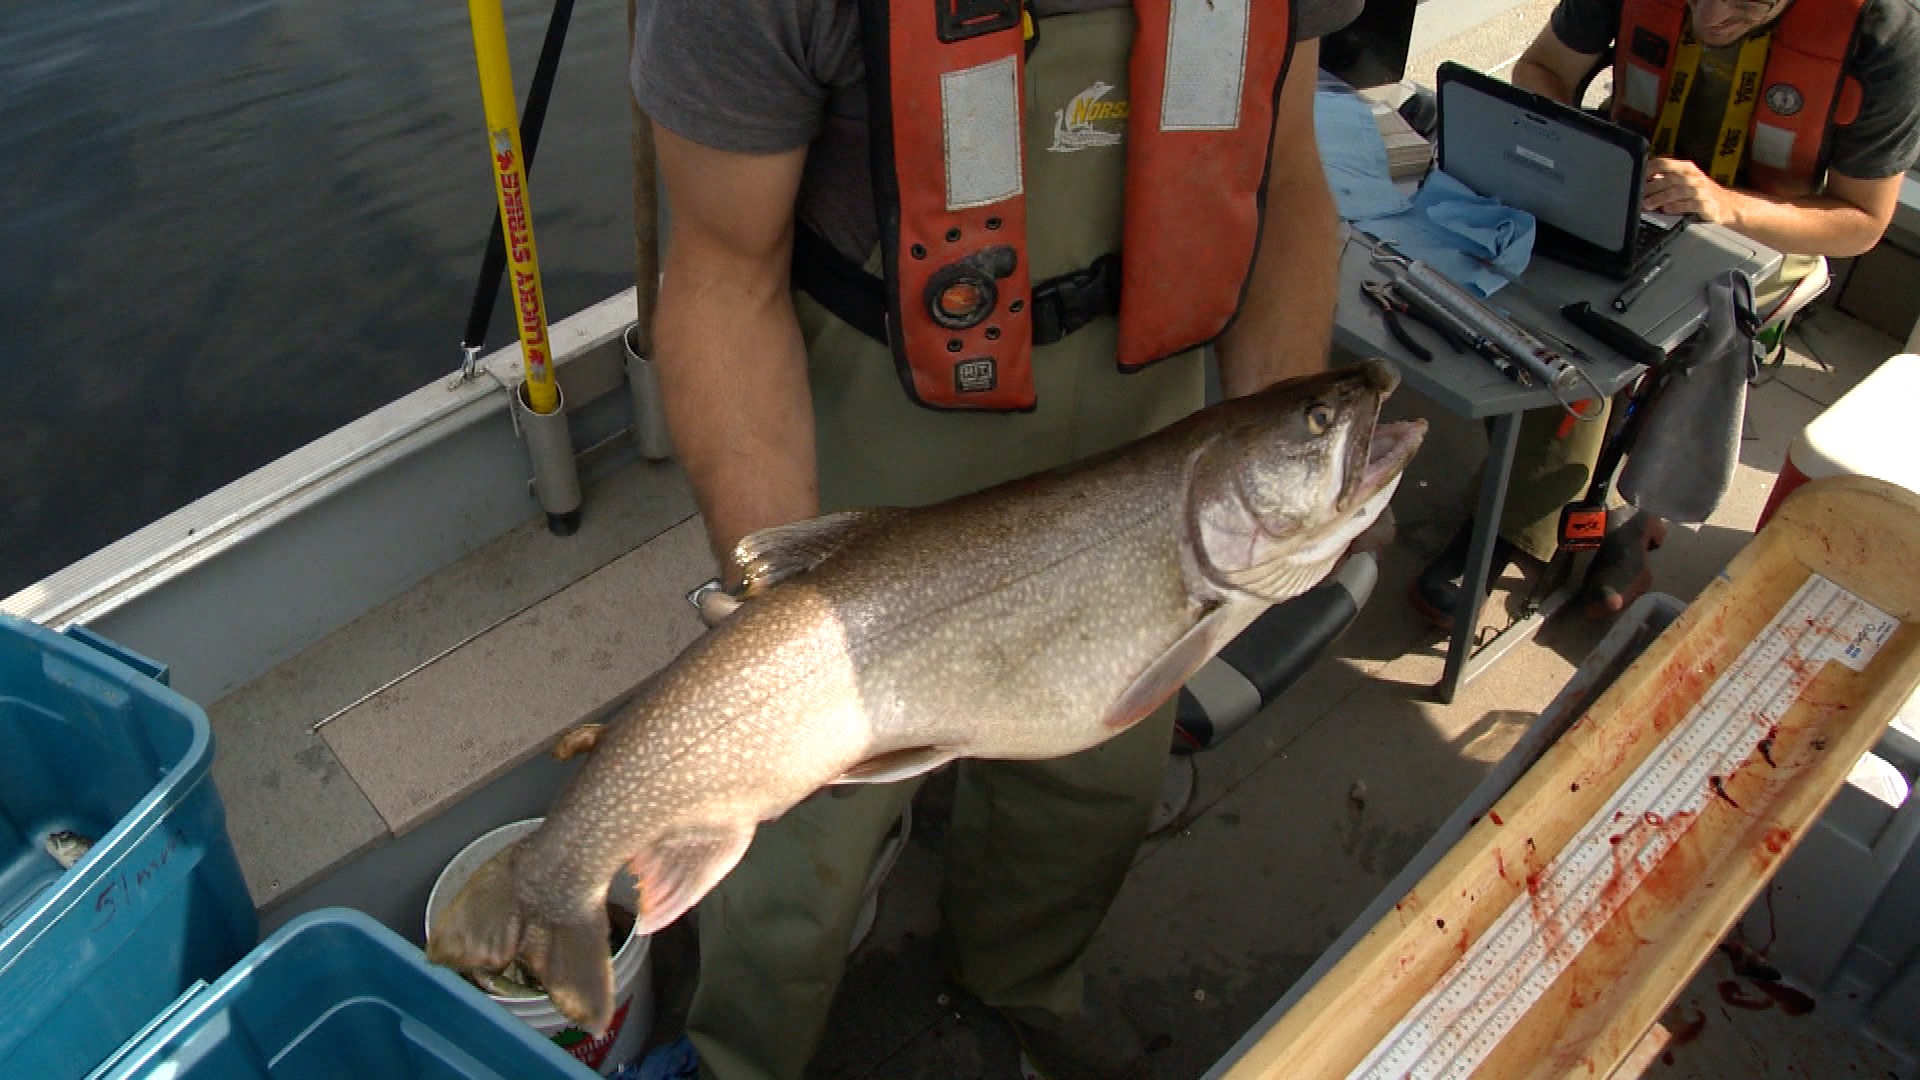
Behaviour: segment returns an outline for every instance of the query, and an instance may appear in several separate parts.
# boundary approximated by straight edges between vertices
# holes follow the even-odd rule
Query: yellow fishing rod
[[[508,283],[525,366],[527,406],[536,414],[551,414],[559,408],[559,395],[553,371],[547,321],[531,215],[530,202],[501,0],[468,0],[504,246],[508,262]]]

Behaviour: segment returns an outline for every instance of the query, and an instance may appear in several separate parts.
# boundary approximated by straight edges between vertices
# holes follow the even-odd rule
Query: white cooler
[[[1920,451],[1916,450],[1920,425],[1920,355],[1908,353],[1891,356],[1879,368],[1809,423],[1791,444],[1788,457],[1756,525],[1756,531],[1767,522],[1788,493],[1808,480],[1837,475],[1866,475],[1920,492]]]

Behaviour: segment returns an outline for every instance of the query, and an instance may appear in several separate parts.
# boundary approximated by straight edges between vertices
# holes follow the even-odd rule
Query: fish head
[[[1190,468],[1187,496],[1187,533],[1193,568],[1214,591],[1249,594],[1270,603],[1280,603],[1312,588],[1333,569],[1350,544],[1377,520],[1426,434],[1425,420],[1380,423],[1380,408],[1398,384],[1398,374],[1385,362],[1373,361],[1284,381],[1236,404],[1224,429],[1196,452]]]

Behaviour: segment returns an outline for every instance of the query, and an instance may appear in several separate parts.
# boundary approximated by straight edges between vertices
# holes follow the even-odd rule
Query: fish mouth
[[[1422,443],[1428,426],[1424,419],[1381,423],[1377,415],[1386,398],[1383,394],[1375,403],[1373,414],[1365,419],[1365,432],[1356,430],[1349,449],[1345,483],[1336,504],[1339,512],[1346,513],[1370,503],[1383,491],[1395,484]]]

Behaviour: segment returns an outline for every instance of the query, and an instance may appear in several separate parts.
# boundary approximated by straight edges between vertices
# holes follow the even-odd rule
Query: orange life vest
[[[1136,30],[1131,50],[1122,251],[1080,271],[1036,284],[1029,277],[1024,189],[1026,14],[1021,0],[860,0],[883,277],[877,280],[804,229],[796,241],[795,282],[838,317],[889,345],[904,387],[914,402],[931,408],[1018,411],[1036,407],[1031,353],[1101,314],[1118,314],[1118,365],[1128,371],[1210,342],[1228,327],[1244,294],[1260,231],[1275,106],[1292,52],[1292,0],[1134,0]]]
[[[1856,120],[1863,95],[1859,82],[1843,71],[1865,0],[1795,0],[1774,25],[1763,71],[1757,80],[1734,88],[1732,105],[1758,96],[1746,134],[1747,181],[1758,190],[1786,194],[1810,192],[1824,173],[1830,129]],[[1661,109],[1671,95],[1684,95],[1687,86],[1673,77],[1689,12],[1685,0],[1624,0],[1614,66],[1613,116],[1617,122],[1651,136]]]

